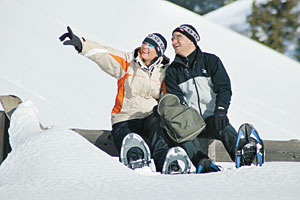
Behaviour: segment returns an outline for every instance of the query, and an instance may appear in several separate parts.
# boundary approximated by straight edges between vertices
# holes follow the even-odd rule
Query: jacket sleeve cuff
[[[221,105],[215,107],[215,112],[218,111],[225,112],[227,115],[227,108],[226,108],[223,106],[219,106]]]

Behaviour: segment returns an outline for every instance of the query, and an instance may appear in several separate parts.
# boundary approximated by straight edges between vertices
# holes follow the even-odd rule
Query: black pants
[[[196,168],[200,159],[204,157],[208,157],[207,152],[207,150],[208,146],[204,146],[209,143],[208,141],[209,139],[213,139],[220,140],[223,144],[225,148],[232,160],[233,161],[235,161],[235,146],[237,137],[237,133],[236,131],[231,124],[227,125],[222,131],[217,131],[214,126],[213,116],[210,116],[212,117],[208,117],[205,121],[206,123],[206,127],[204,131],[193,141],[189,141],[181,144],[180,146],[184,148],[192,162],[195,166]]]
[[[160,119],[152,114],[152,115],[142,119],[135,119],[121,122],[117,123],[112,126],[112,135],[116,146],[120,154],[122,142],[125,137],[130,133],[135,133],[141,136],[149,146],[151,153],[151,155],[155,163],[157,171],[161,171],[163,166],[164,161],[167,153],[169,149],[169,147],[163,134],[159,133],[162,131],[160,127]]]
[[[214,127],[213,121],[213,117],[210,117],[205,120],[206,124],[206,128],[195,140],[191,141],[185,142],[179,145],[172,142],[168,137],[164,129],[160,127],[160,121],[159,117],[155,117],[151,114],[149,117],[142,119],[138,119],[130,120],[118,123],[113,125],[112,132],[115,144],[120,154],[121,146],[122,142],[125,136],[130,133],[136,133],[140,135],[146,142],[151,150],[151,154],[156,166],[157,171],[162,171],[162,170],[166,155],[169,149],[174,146],[180,146],[186,151],[188,155],[195,167],[196,167],[201,158],[208,157],[208,139],[216,139],[221,141],[233,161],[235,160],[235,145],[237,137],[237,133],[235,129],[230,124],[221,131],[216,131]]]

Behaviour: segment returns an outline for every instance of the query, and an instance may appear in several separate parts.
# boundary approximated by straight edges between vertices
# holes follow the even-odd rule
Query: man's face
[[[174,32],[172,36],[172,45],[174,49],[176,54],[186,57],[187,56],[195,49],[195,46],[191,40],[181,33],[179,32]]]
[[[145,61],[149,61],[151,62],[156,56],[157,58],[157,54],[155,50],[154,46],[146,42],[144,42],[141,47],[141,52],[140,50],[141,56]]]

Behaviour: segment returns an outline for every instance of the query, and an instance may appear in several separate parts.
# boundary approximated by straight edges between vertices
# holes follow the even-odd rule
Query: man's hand
[[[223,130],[229,123],[229,118],[228,120],[227,114],[225,109],[220,108],[216,110],[215,109],[214,116],[214,124],[217,131]]]
[[[73,33],[70,27],[68,25],[67,28],[68,32],[66,33],[65,33],[59,37],[60,41],[64,42],[63,43],[63,45],[70,45],[74,46],[76,50],[77,50],[79,54],[80,53],[82,52],[82,45],[80,40],[79,37],[74,34]],[[64,41],[68,36],[69,40]]]

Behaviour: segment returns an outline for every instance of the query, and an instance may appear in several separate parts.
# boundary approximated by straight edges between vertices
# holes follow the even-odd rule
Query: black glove
[[[80,53],[82,52],[82,44],[79,38],[79,37],[74,34],[73,33],[70,27],[68,25],[67,28],[68,32],[66,33],[65,33],[58,38],[61,40],[59,41],[64,41],[63,43],[65,45],[70,45],[74,46],[76,50],[77,50],[79,54]],[[67,40],[65,41],[64,40],[68,37],[71,40]]]
[[[229,124],[229,120],[227,116],[227,113],[225,109],[216,109],[214,113],[214,121],[215,129],[218,131],[222,130]]]

